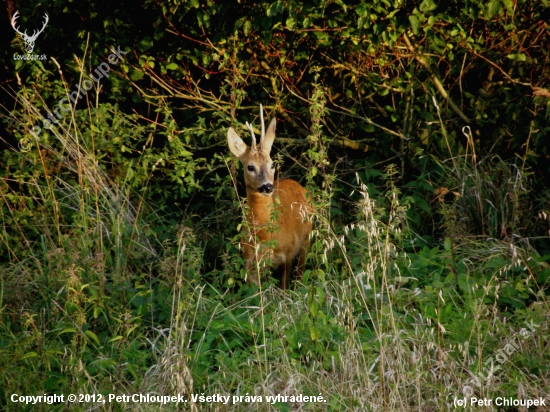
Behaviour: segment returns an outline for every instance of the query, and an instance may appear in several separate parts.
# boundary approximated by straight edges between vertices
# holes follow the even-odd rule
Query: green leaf
[[[94,341],[98,346],[100,346],[100,342],[96,334],[89,330],[88,329],[85,333],[88,337]]]
[[[110,339],[108,343],[110,344],[121,340],[123,339],[123,337],[119,335],[120,336],[113,337],[115,338]]]
[[[428,213],[432,212],[431,211],[431,209],[429,205],[424,199],[419,196],[415,196],[414,201],[417,206],[418,206],[424,211]]]
[[[284,8],[284,4],[281,0],[271,4],[267,10],[267,15],[268,17],[272,17],[278,14],[282,14]]]
[[[383,96],[385,96],[389,94],[390,90],[390,88],[388,87],[380,87],[378,90],[378,95]]]
[[[503,3],[506,8],[506,11],[509,16],[513,16],[514,12],[514,4],[513,0],[502,0]]]
[[[368,7],[366,2],[361,2],[357,7],[355,10],[355,11],[359,16],[364,18],[368,16]]]
[[[290,17],[286,20],[286,24],[289,29],[294,29],[296,25],[296,21],[294,17]]]
[[[514,61],[526,61],[527,59],[526,55],[522,53],[517,53],[515,54],[509,54],[508,53],[507,58]]]
[[[389,19],[393,18],[401,9],[398,8],[396,9],[390,13],[388,14],[386,18]]]
[[[148,36],[147,36],[139,42],[140,48],[142,50],[146,50],[152,47],[153,45],[153,43],[152,39]]]
[[[424,307],[425,316],[433,320],[435,320],[437,319],[437,315],[435,307],[433,303],[429,303]]]
[[[245,35],[248,36],[251,30],[252,25],[250,21],[248,20],[244,22],[243,30]]]
[[[314,34],[318,41],[318,44],[324,46],[329,46],[330,44],[329,39],[330,41],[329,35],[325,32],[324,31],[322,32],[315,31]]]
[[[420,25],[420,21],[417,15],[410,15],[409,18],[409,22],[410,20],[412,30],[415,35],[418,34]]]
[[[316,317],[317,314],[319,309],[319,303],[313,298],[308,304],[308,308],[310,312],[313,317]]]
[[[315,341],[319,339],[320,337],[320,331],[314,326],[316,325],[311,325],[310,328],[310,335],[311,339]]]
[[[501,8],[502,6],[500,1],[498,0],[492,0],[486,5],[484,14],[486,19],[489,20],[493,18],[498,12]]]
[[[136,81],[140,80],[144,77],[144,73],[142,71],[132,70],[129,75],[129,76],[131,80]]]
[[[347,12],[347,7],[345,3],[341,0],[334,0],[335,3],[342,7],[344,12]]]
[[[166,67],[166,69],[170,70],[174,70],[178,69],[179,66],[176,63],[172,62],[173,63],[169,63]]]
[[[420,5],[420,11],[424,13],[428,13],[436,9],[437,8],[437,4],[432,0],[424,0]]]
[[[139,379],[139,375],[136,367],[132,364],[128,363],[127,365],[126,363],[126,369],[128,370],[135,380],[137,380]]]

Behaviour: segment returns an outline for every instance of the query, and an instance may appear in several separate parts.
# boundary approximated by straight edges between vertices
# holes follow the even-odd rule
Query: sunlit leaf
[[[485,7],[485,12],[484,14],[486,19],[489,20],[493,18],[498,12],[501,9],[502,5],[500,1],[498,0],[493,0],[488,3]]]
[[[418,34],[420,25],[420,21],[417,15],[410,15],[409,18],[409,22],[410,20],[412,30],[415,35]]]
[[[520,61],[522,62],[527,60],[527,58],[525,54],[521,53],[516,53],[514,54],[508,54],[506,57],[511,60],[516,61]]]

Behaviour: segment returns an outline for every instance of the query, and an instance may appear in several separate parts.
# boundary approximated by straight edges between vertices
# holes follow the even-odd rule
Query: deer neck
[[[264,227],[270,220],[273,209],[274,202],[273,195],[269,196],[266,196],[258,192],[247,189],[247,196],[249,211],[248,219],[250,224],[255,227],[258,228]]]

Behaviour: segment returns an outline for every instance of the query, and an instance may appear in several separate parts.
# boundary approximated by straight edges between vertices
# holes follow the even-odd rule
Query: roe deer
[[[297,182],[290,179],[274,180],[275,165],[270,156],[271,147],[275,138],[276,119],[272,118],[266,133],[264,124],[263,109],[260,104],[261,130],[260,141],[258,145],[251,124],[245,122],[252,135],[252,146],[248,147],[231,126],[228,130],[227,137],[229,149],[241,162],[244,170],[246,191],[249,209],[247,219],[250,231],[246,241],[242,242],[249,282],[259,284],[258,268],[256,264],[264,257],[270,260],[274,269],[283,265],[282,290],[287,288],[293,260],[299,254],[298,271],[302,271],[309,245],[309,235],[312,225],[307,216],[311,210],[309,203],[306,199],[306,190]]]

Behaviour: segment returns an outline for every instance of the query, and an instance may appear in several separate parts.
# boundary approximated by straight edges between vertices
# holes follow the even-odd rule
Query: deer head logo
[[[21,32],[17,26],[16,27],[17,19],[19,16],[19,10],[13,16],[11,23],[15,31],[20,34],[22,38],[26,43],[25,47],[27,54],[32,54],[35,44],[35,42],[39,34],[43,31],[47,24],[49,20],[48,14],[44,13],[44,22],[42,28],[39,30],[35,30],[31,36],[27,35],[27,31]]]

